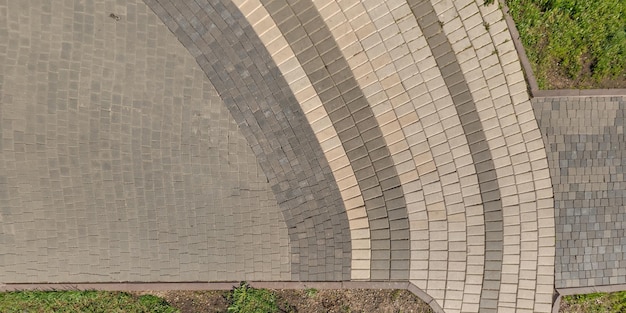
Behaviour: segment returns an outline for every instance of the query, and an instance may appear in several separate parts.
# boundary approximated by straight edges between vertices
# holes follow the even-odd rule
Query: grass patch
[[[592,313],[619,313],[626,312],[626,292],[622,291],[621,292],[607,293],[595,293],[579,295],[563,296],[560,312],[565,313],[587,312]]]
[[[139,312],[172,313],[179,311],[172,307],[164,300],[158,297],[150,295],[136,296],[123,292],[89,291],[20,291],[18,292],[8,292],[0,293],[0,312],[8,312],[6,313],[19,312],[84,312],[88,313],[105,312]]]
[[[599,1],[583,0],[506,0],[515,23],[541,89],[572,88],[626,87],[626,0],[603,0]]]
[[[318,294],[318,290],[314,288],[308,288],[305,290],[306,296],[310,298],[314,297]]]
[[[240,286],[233,289],[232,293],[229,296],[230,305],[228,308],[228,313],[267,313],[278,312],[278,307],[275,294],[271,291],[266,289],[258,289],[250,287],[246,282],[241,282]]]
[[[260,313],[277,312],[292,313],[345,312],[433,312],[427,304],[406,290],[361,289],[357,290],[319,290],[312,288],[301,290],[273,290],[252,288],[244,282],[229,291],[198,291],[186,290],[119,292],[93,291],[29,291],[0,293],[0,312],[20,313],[31,312],[111,312],[122,313],[151,312],[162,313],[231,312]]]

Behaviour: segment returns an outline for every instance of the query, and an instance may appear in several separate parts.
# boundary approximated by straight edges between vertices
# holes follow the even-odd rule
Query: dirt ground
[[[350,290],[311,290],[274,290],[280,312],[315,313],[319,312],[338,313],[376,312],[389,313],[420,313],[433,312],[428,305],[411,293],[405,290],[388,290],[372,289]],[[204,312],[214,313],[227,311],[228,303],[226,299],[227,291],[146,291],[139,294],[151,294],[162,297],[171,305],[179,309],[181,313]]]

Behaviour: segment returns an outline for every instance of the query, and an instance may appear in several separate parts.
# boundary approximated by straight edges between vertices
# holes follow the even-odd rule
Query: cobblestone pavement
[[[251,280],[290,279],[289,247],[287,227],[267,180],[245,138],[209,80],[189,54],[149,8],[139,1],[2,1],[0,5],[0,139],[0,248],[0,282],[65,282]],[[121,19],[109,17],[112,12]]]
[[[626,160],[626,141],[624,137],[624,125],[626,109],[626,97],[583,97],[567,98],[556,98],[534,99],[533,103],[539,124],[544,134],[555,194],[556,224],[556,269],[555,284],[557,288],[586,287],[621,284],[626,283],[626,240],[623,233],[626,226],[625,194],[624,164]]]
[[[0,45],[0,209],[1,282],[235,281],[307,281],[406,282],[438,311],[451,312],[550,312],[555,275],[555,204],[546,151],[529,96],[520,63],[500,8],[477,0],[341,0],[110,0],[18,1],[0,0]]]

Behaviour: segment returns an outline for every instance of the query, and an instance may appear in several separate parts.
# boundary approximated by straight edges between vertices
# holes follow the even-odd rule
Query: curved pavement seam
[[[345,37],[348,37],[348,35],[352,35],[352,33],[356,33],[359,38],[355,43],[362,42],[367,42],[370,49],[365,48],[360,48],[360,44],[356,44],[346,47],[346,43],[342,49],[345,50],[344,53],[353,54],[354,52],[355,56],[366,53],[369,54],[369,51],[365,51],[362,49],[371,50],[377,49],[376,50],[382,50],[377,48],[376,42],[380,42],[382,45],[382,39],[378,40],[379,41],[373,41],[372,38],[377,35],[380,31],[379,26],[381,25],[377,25],[377,22],[384,24],[388,21],[391,15],[387,15],[389,11],[385,11],[383,7],[375,5],[380,5],[380,3],[375,3],[377,4],[372,3],[375,7],[369,7],[368,11],[371,11],[366,14],[364,8],[360,8],[359,4],[352,6],[348,5],[349,9],[335,8],[337,5],[332,2],[328,2],[328,5],[324,6],[321,2],[318,8],[321,14],[324,15],[324,12],[327,12],[326,18],[328,21],[332,21],[333,24],[329,24],[329,27],[334,30],[332,31],[339,30],[341,31],[336,32],[337,43],[348,42],[352,42],[352,40],[345,40]],[[371,72],[378,77],[378,81],[382,80],[379,75],[379,71],[384,73],[384,68],[378,69],[379,70],[374,70],[371,68],[366,71],[360,70],[367,62],[361,64],[362,60],[357,62],[351,62],[355,64],[359,63],[358,68],[352,70],[356,72],[358,70],[361,76],[365,77],[369,77],[366,82],[367,86],[364,90],[367,89],[368,91],[368,96],[375,97],[375,93],[373,94],[371,90],[374,90],[370,87],[375,86],[376,81],[371,79]],[[345,17],[337,17],[338,13],[336,12],[342,12],[342,10],[349,10],[352,16],[358,16],[358,18],[354,18],[351,22],[355,23],[353,27],[351,25],[347,25],[338,24],[339,22],[344,23],[348,19]],[[453,293],[455,291],[462,295],[464,288],[458,284],[451,283],[445,287],[449,293]],[[452,271],[456,271],[460,269],[458,260],[455,259],[453,262],[444,262],[444,264],[448,263],[449,269],[451,265],[455,269]],[[380,51],[376,54],[376,59],[377,61],[381,58],[387,54],[384,53],[396,47],[385,47],[382,55]],[[358,27],[364,27],[370,25],[375,25],[376,32],[373,34],[371,30],[364,32],[362,28]],[[454,242],[451,242],[450,245],[458,246],[459,238],[466,238],[466,234],[459,236],[455,236]],[[374,21],[368,20],[366,21],[367,17],[363,17],[369,14],[374,14],[379,20]],[[459,254],[459,251],[463,251],[464,252],[466,248],[466,244],[463,244],[461,250],[457,248],[450,252],[452,254]],[[447,241],[444,245],[438,244],[434,244],[440,249],[445,249],[449,246]],[[452,195],[446,194],[441,196],[446,202],[450,201],[449,197]],[[393,66],[395,69],[395,63],[391,56],[389,57],[390,61],[389,60],[390,65],[386,67]],[[447,167],[440,164],[437,168],[437,172]],[[387,31],[387,33],[391,32],[400,34],[399,30],[395,30],[391,29],[393,30]],[[390,74],[390,76],[386,76],[385,81],[389,81],[389,78],[392,78],[394,74]],[[379,105],[382,107],[383,102],[373,104],[373,108]],[[346,56],[349,62],[354,61],[347,54]],[[444,186],[445,190],[450,190],[451,185]],[[449,221],[446,223],[452,223],[459,224],[459,221],[453,222],[455,221]],[[423,272],[424,274],[428,274],[428,267]],[[461,222],[463,230],[465,228],[465,223]],[[439,186],[439,192],[441,193],[443,187]],[[444,159],[443,155],[439,155],[439,159]],[[427,290],[432,293],[430,295],[437,296],[434,294],[432,294],[433,290]],[[422,141],[427,142],[426,137],[424,137]],[[378,115],[376,112],[381,110],[376,108],[375,114]],[[421,124],[421,121],[417,121],[416,125]],[[421,76],[418,71],[416,75]],[[412,142],[415,144],[415,140],[413,138]],[[449,303],[453,302],[455,300],[450,300]],[[409,51],[409,57],[411,57],[411,53]],[[447,125],[446,129],[448,129],[450,125]],[[441,262],[437,261],[437,266]],[[465,266],[462,266],[463,270],[465,270]],[[437,110],[444,109],[442,108],[437,108]],[[459,228],[454,227],[455,231]],[[456,279],[457,275],[452,278]],[[452,104],[450,98],[450,106]],[[462,243],[464,239],[460,239]],[[419,30],[416,27],[415,31]],[[387,46],[387,44],[385,41],[385,46]],[[383,90],[380,87],[379,90]],[[458,124],[460,129],[460,122],[459,124]],[[403,132],[406,129],[402,129]],[[393,154],[398,152],[392,152]],[[422,254],[421,250],[419,254]],[[463,279],[459,280],[463,282]],[[394,24],[392,23],[390,27]],[[447,298],[446,296],[442,298]],[[414,25],[417,27],[417,24]],[[397,69],[394,71],[397,72]],[[415,137],[415,134],[412,135]],[[353,29],[357,29],[356,31]],[[360,78],[356,80],[360,80]],[[362,84],[362,88],[364,88]],[[414,110],[417,108],[413,108]],[[401,110],[398,112],[402,112]],[[449,210],[449,208],[445,210]],[[407,8],[408,11],[408,5]],[[442,82],[443,85],[443,79]],[[435,111],[435,109],[432,110]],[[320,1],[315,1],[318,2]],[[362,3],[365,4],[367,3]],[[434,65],[434,60],[433,63]],[[379,91],[374,91],[377,92]],[[379,98],[381,97],[376,97]],[[446,175],[449,176],[451,175]],[[402,175],[401,178],[402,180]],[[457,226],[459,225],[454,225]],[[446,259],[448,258],[443,258]]]
[[[291,3],[282,0],[262,1],[262,2],[286,38],[310,79],[338,132],[339,137],[352,164],[361,163],[355,173],[364,198],[370,227],[371,249],[371,280],[399,279],[408,277],[408,262],[397,262],[392,259],[392,255],[409,253],[409,239],[408,220],[406,226],[393,222],[407,219],[405,200],[401,190],[399,178],[387,151],[384,157],[375,162],[371,161],[369,154],[375,150],[387,150],[379,127],[367,102],[330,32],[311,1],[302,0]],[[372,185],[363,185],[368,178],[372,181]],[[362,136],[365,131],[369,133],[368,137]]]
[[[497,98],[502,95],[494,96],[494,89],[500,93],[503,86],[508,90],[504,81],[499,81],[494,85],[494,78],[487,81],[482,76],[491,71],[493,77],[494,68],[501,68],[499,62],[490,61],[485,69],[485,61],[481,59],[480,62],[473,49],[484,51],[489,50],[497,51],[491,44],[491,37],[489,32],[497,29],[498,24],[485,24],[480,10],[487,10],[487,6],[473,2],[453,3],[439,3],[435,10],[442,18],[444,34],[456,40],[451,45],[458,55],[464,57],[460,67],[470,86],[470,91],[476,102],[479,116],[485,125],[491,125],[485,130],[488,144],[501,150],[502,127],[499,119],[492,117],[498,115],[493,108],[492,98]],[[516,295],[517,289],[520,250],[515,251],[515,247],[519,247],[520,228],[519,221],[519,204],[509,204],[503,209],[508,213],[503,216],[503,225],[505,229],[503,235],[503,267],[502,280],[509,284],[506,288],[500,286],[499,302],[498,306],[502,306],[504,299],[510,300],[511,288]],[[496,173],[503,197],[509,196],[511,192],[517,194],[516,186],[509,182],[506,173],[513,173],[513,167],[508,153],[496,155],[494,160]],[[487,57],[493,59],[497,55],[492,54]],[[488,6],[492,9],[496,6]]]
[[[254,29],[279,68],[300,104],[325,154],[337,182],[345,205],[351,232],[352,250],[351,279],[368,279],[370,274],[371,244],[369,234],[369,222],[365,211],[363,198],[357,183],[353,169],[339,140],[337,133],[311,83],[290,47],[269,14],[258,0],[249,0],[245,1],[233,1]],[[332,142],[332,147],[328,146],[327,142]]]
[[[429,0],[409,0],[413,13],[414,13],[439,66],[444,74],[446,84],[451,93],[466,136],[467,136],[473,160],[477,167],[479,184],[481,191],[481,199],[485,206],[485,271],[480,303],[481,312],[496,312],[502,269],[503,243],[503,218],[501,198],[493,161],[477,111],[476,106],[469,92],[469,88],[463,76],[456,56],[453,52],[449,39],[443,34],[442,28],[432,5]]]
[[[399,166],[397,159],[404,152],[408,152],[410,158],[407,162],[415,163],[414,157],[410,154],[408,141],[403,137],[398,139],[397,133],[406,131],[400,127],[404,119],[398,118],[394,111],[402,112],[398,107],[392,107],[388,101],[382,100],[388,97],[384,92],[390,92],[379,85],[380,79],[373,69],[373,65],[367,56],[365,50],[361,46],[359,36],[368,36],[368,32],[361,29],[355,30],[351,23],[359,23],[355,27],[366,27],[372,25],[371,21],[365,21],[367,15],[364,11],[354,10],[359,5],[340,4],[330,1],[323,3],[319,1],[313,1],[331,31],[339,47],[355,75],[356,80],[365,92],[366,99],[371,99],[372,110],[383,131],[383,137],[387,143],[395,166]],[[420,211],[419,205],[415,203],[424,197],[420,182],[416,178],[418,174],[415,167],[413,173],[404,171],[399,176],[406,199],[410,197],[412,202],[407,201],[407,211],[409,215],[409,225],[415,223],[410,215],[415,215],[413,211]],[[358,22],[348,21],[346,10],[350,10],[351,15],[358,16]],[[421,257],[428,259],[428,249],[418,252]],[[415,231],[411,226],[412,231],[411,240],[414,241]],[[377,59],[384,57],[379,51]],[[426,208],[422,207],[421,212],[426,214]],[[417,246],[412,242],[411,246],[414,250]],[[421,274],[427,275],[427,271],[423,270]],[[425,230],[427,239],[429,232]],[[345,5],[349,8],[339,6]]]
[[[314,280],[322,278],[330,280],[341,280],[349,277],[350,247],[348,222],[339,191],[319,145],[298,104],[275,64],[247,21],[230,1],[211,3],[204,1],[144,1],[151,7],[196,59],[219,93],[251,145],[271,183],[288,225],[292,255],[292,278],[298,280]]]
[[[539,243],[546,244],[546,238],[541,239],[537,238],[539,216],[545,216],[544,209],[538,206],[541,199],[551,198],[550,182],[545,180],[547,168],[542,156],[536,152],[542,150],[538,128],[530,107],[525,83],[517,54],[514,48],[500,9],[494,5],[489,6],[476,2],[461,4],[454,2],[459,15],[442,13],[445,6],[438,6],[439,13],[444,17],[444,30],[458,41],[452,46],[464,60],[461,66],[465,72],[466,77],[476,77],[469,82],[473,94],[485,98],[485,93],[494,97],[493,104],[489,98],[477,101],[482,122],[491,125],[486,132],[489,144],[493,147],[494,160],[504,202],[508,203],[504,210],[508,212],[504,218],[506,228],[504,266],[503,279],[507,280],[506,292],[500,294],[500,305],[502,309],[513,306],[521,310],[528,310],[546,308],[551,292],[542,284],[536,285],[538,272],[545,265],[540,265],[542,256],[537,254]],[[539,230],[543,237],[550,234],[543,225]],[[465,49],[464,44],[475,48],[476,53],[471,49]],[[450,30],[450,24],[462,28]],[[506,139],[506,146],[502,147],[502,138]],[[483,76],[487,79],[487,83],[481,82]],[[451,18],[456,18],[455,23],[450,23]],[[481,89],[486,87],[488,91]],[[494,104],[497,110],[493,110]]]

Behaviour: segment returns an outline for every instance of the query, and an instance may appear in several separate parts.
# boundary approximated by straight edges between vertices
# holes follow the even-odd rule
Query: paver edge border
[[[562,288],[556,289],[560,296],[573,295],[593,293],[600,292],[606,292],[606,293],[622,291],[626,291],[626,284],[615,284],[613,285],[603,285],[588,287],[580,287]]]
[[[528,85],[531,98],[577,97],[583,97],[596,96],[603,97],[626,96],[626,89],[571,89],[549,90],[539,90],[537,81],[524,48],[514,21],[510,13],[510,9],[506,3],[506,0],[498,0],[506,23],[525,75],[525,78]],[[582,294],[596,292],[603,292],[622,291],[626,290],[626,284],[612,285],[586,287],[569,288],[557,289],[554,290],[552,313],[558,313],[562,296],[565,295]]]
[[[588,287],[579,287],[563,288],[555,289],[557,296],[554,302],[553,306],[552,313],[559,313],[560,303],[563,296],[573,295],[586,294],[600,292],[609,293],[613,292],[626,291],[626,284],[615,284],[613,285],[603,285]]]
[[[613,96],[626,96],[626,89],[568,89],[540,90],[538,87],[537,81],[526,53],[520,38],[519,33],[509,12],[510,10],[506,3],[506,0],[498,0],[501,6],[502,11],[513,42],[522,66],[532,99],[533,98],[566,97],[577,97],[600,96],[610,97]]]
[[[553,305],[551,313],[559,313],[560,306],[562,295],[558,294],[558,291],[557,294],[554,301],[553,300]]]
[[[240,285],[240,282],[155,282],[151,283],[143,282],[94,283],[82,282],[84,283],[69,283],[0,283],[0,292],[27,290],[91,290],[114,291],[152,291],[175,290],[229,290]],[[443,309],[433,298],[411,282],[405,281],[350,281],[328,282],[279,281],[248,281],[249,285],[256,288],[277,289],[306,289],[310,288],[321,289],[394,289],[407,290],[429,305],[435,313],[444,313]]]

